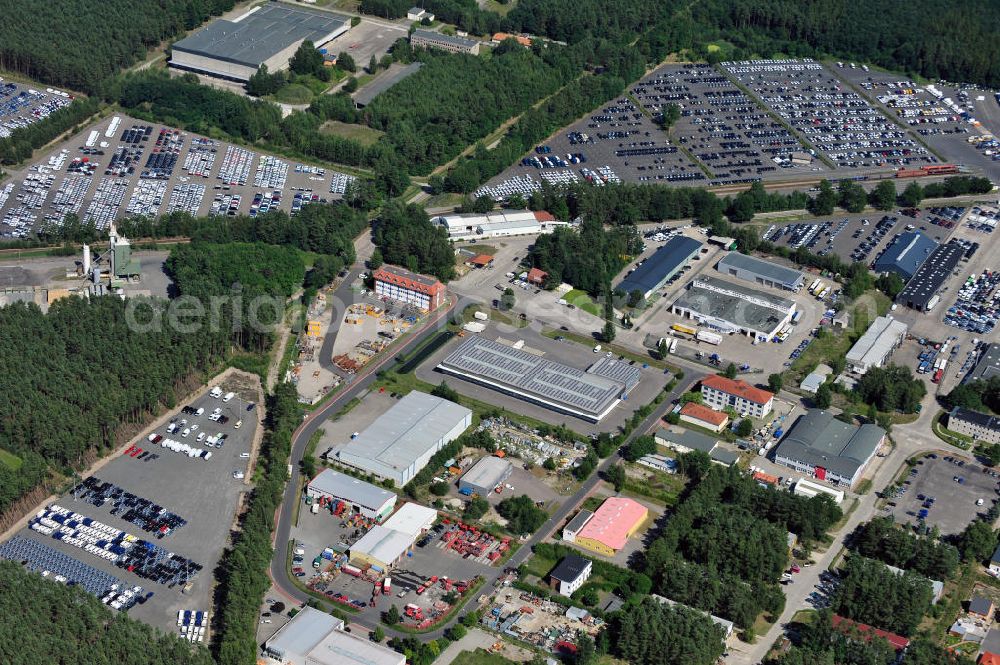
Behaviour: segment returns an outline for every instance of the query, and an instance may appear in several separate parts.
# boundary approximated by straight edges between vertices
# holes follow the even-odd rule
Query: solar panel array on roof
[[[639,369],[629,364],[607,356],[603,356],[588,369],[587,372],[622,382],[626,386],[626,390],[630,390],[638,384],[641,378],[641,373]]]
[[[547,406],[596,421],[605,416],[628,388],[625,382],[544,359],[532,354],[476,335],[466,340],[437,367],[443,371],[484,383],[522,398],[540,402]]]

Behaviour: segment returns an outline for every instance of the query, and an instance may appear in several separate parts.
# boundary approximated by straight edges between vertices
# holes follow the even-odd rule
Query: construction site
[[[584,608],[566,607],[532,593],[507,587],[497,593],[493,602],[486,611],[481,621],[485,627],[549,652],[570,655],[574,652],[577,639],[577,631],[582,631],[594,638],[605,622],[601,619],[593,616]]]
[[[391,342],[410,329],[417,322],[417,314],[406,309],[397,309],[391,304],[362,302],[350,305],[347,309],[333,349],[333,363],[347,375],[353,375],[365,366]]]
[[[333,308],[328,301],[328,295],[333,291],[334,285],[330,285],[317,293],[305,315],[305,322],[298,334],[295,343],[295,356],[286,374],[285,380],[296,386],[300,402],[313,405],[341,384],[341,378],[321,364],[319,355],[326,335],[332,323]]]

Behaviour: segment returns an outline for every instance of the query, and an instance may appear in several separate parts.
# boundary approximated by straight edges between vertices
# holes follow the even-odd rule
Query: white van
[[[214,398],[218,398],[223,395],[221,387],[216,386],[211,389],[209,395]]]
[[[228,402],[232,400],[235,396],[235,392],[227,392],[223,398],[222,397],[223,402]]]

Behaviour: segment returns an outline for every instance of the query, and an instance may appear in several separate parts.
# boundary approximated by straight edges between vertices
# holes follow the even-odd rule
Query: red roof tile
[[[548,276],[546,272],[536,268],[531,268],[528,272],[527,277],[527,281],[539,284],[545,280]]]
[[[832,620],[833,627],[843,633],[848,633],[856,631],[868,641],[876,637],[884,639],[897,651],[904,649],[909,645],[910,641],[905,637],[845,618],[839,615],[833,615]]]
[[[435,278],[414,273],[400,267],[386,265],[377,269],[373,275],[375,280],[397,285],[407,289],[432,296],[445,289],[443,284]]]
[[[774,397],[773,393],[757,388],[742,380],[734,380],[718,375],[711,375],[702,380],[702,385],[730,394],[736,395],[755,403],[760,404],[765,404]]]
[[[1000,655],[987,651],[980,655],[978,662],[979,665],[1000,665]]]
[[[481,254],[476,256],[469,260],[469,264],[470,263],[477,266],[484,266],[488,265],[493,262],[494,257],[486,254]]]
[[[692,402],[688,402],[681,408],[680,415],[686,416],[710,423],[715,426],[722,426],[728,419],[728,415],[705,406]]]

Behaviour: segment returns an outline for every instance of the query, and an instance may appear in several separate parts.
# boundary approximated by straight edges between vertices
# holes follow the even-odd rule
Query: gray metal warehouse
[[[738,332],[758,341],[770,341],[792,318],[797,309],[795,303],[779,296],[709,276],[699,276],[692,281],[686,291],[682,292],[670,308],[673,313],[695,320],[701,324],[726,333]]]
[[[805,277],[802,272],[755,257],[735,252],[731,252],[720,260],[716,267],[720,273],[760,285],[792,291],[796,291],[804,285]]]
[[[929,311],[940,298],[937,293],[959,263],[965,252],[965,248],[957,244],[947,243],[937,247],[922,264],[903,290],[896,298],[896,302],[912,309],[920,311]]]
[[[459,484],[459,490],[469,489],[481,496],[487,496],[500,484],[509,478],[513,470],[513,464],[507,460],[494,456],[488,456],[482,458],[461,477]]]
[[[234,20],[219,19],[175,43],[171,48],[170,67],[245,83],[264,64],[272,72],[286,69],[291,58],[303,41],[309,40],[318,48],[348,31],[350,27],[350,18],[342,15],[306,10],[275,1],[254,8]]]
[[[472,411],[460,405],[419,391],[412,391],[394,405],[345,446],[327,455],[327,459],[395,482],[397,487],[402,487],[427,465],[434,453],[459,436],[471,425]]]
[[[314,498],[324,498],[342,501],[351,507],[352,512],[357,512],[368,518],[381,520],[393,510],[397,498],[396,494],[375,485],[329,469],[323,469],[307,485],[307,495]]]
[[[682,236],[677,236],[669,240],[619,283],[616,288],[628,293],[638,290],[647,298],[661,287],[693,259],[699,252],[702,247],[702,243],[694,239]]]
[[[466,340],[437,366],[438,370],[491,388],[530,402],[593,422],[602,420],[640,380],[641,373],[639,369],[609,358],[603,358],[585,371],[541,358],[534,354],[477,335]]]

